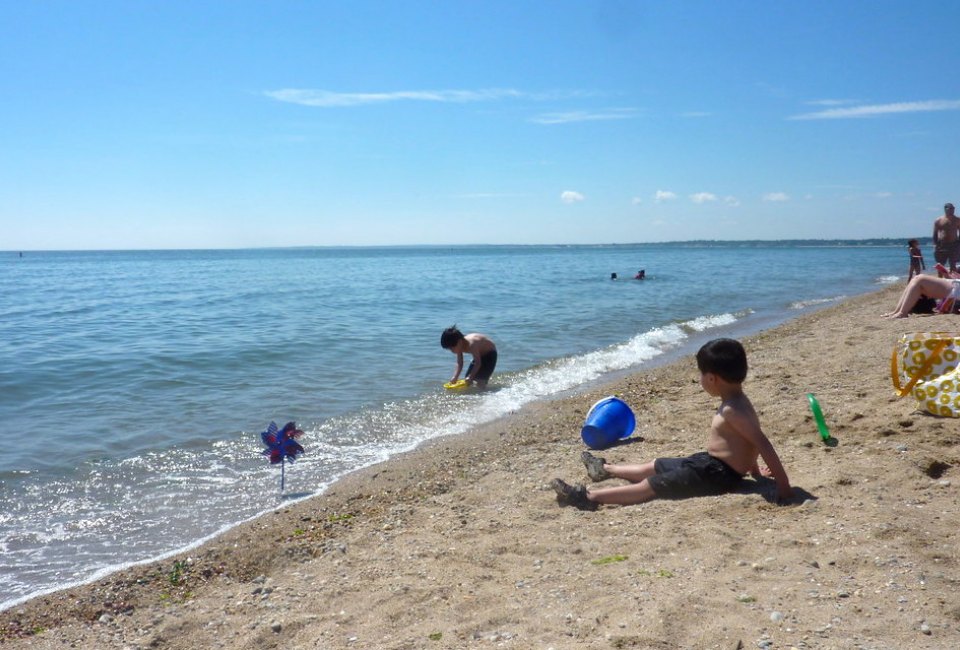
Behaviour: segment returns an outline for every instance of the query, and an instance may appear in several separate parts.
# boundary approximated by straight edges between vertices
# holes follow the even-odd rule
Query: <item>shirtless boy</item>
[[[953,203],[947,203],[944,207],[944,214],[935,220],[933,228],[933,240],[935,261],[941,264],[949,264],[949,271],[957,271],[957,264],[960,259],[960,219],[955,214]]]
[[[484,334],[476,333],[463,334],[454,325],[443,331],[440,342],[442,347],[457,355],[457,360],[455,371],[450,383],[457,381],[463,367],[463,354],[468,353],[473,357],[464,378],[470,383],[474,383],[481,388],[485,387],[495,368],[497,361],[497,350],[493,341]]]
[[[583,485],[570,485],[557,478],[551,484],[561,505],[570,505],[582,510],[596,510],[599,504],[634,505],[657,499],[676,499],[724,494],[736,488],[748,472],[755,478],[772,475],[776,482],[778,501],[788,500],[792,494],[792,489],[786,472],[773,446],[761,429],[758,416],[741,387],[747,373],[747,363],[745,351],[739,342],[731,339],[716,339],[704,345],[696,354],[701,386],[709,395],[720,398],[721,402],[712,420],[706,450],[685,458],[660,458],[644,464],[611,464],[585,451],[581,457],[592,480],[601,481],[612,478],[625,479],[629,484],[604,488],[587,488]],[[767,466],[761,468],[757,461],[759,455]]]

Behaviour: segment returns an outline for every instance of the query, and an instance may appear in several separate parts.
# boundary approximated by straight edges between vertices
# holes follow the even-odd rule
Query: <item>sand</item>
[[[889,377],[889,353],[902,332],[957,328],[956,316],[932,316],[883,321],[900,286],[859,297],[743,340],[752,366],[745,387],[798,492],[793,504],[776,505],[772,480],[750,481],[737,494],[584,512],[558,506],[548,483],[555,476],[584,481],[579,430],[590,404],[611,393],[625,399],[638,415],[638,429],[629,442],[601,453],[612,462],[681,455],[701,450],[715,401],[701,390],[692,356],[571,397],[536,405],[463,436],[442,439],[380,465],[352,474],[325,494],[262,517],[178,557],[116,573],[96,583],[48,595],[0,613],[0,641],[9,648],[412,648],[960,648],[960,571],[957,546],[960,421],[922,414],[911,397],[895,399]],[[804,396],[816,393],[837,444],[822,443]]]

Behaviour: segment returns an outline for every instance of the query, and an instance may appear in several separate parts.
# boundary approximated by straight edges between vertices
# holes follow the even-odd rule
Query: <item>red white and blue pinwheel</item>
[[[297,429],[295,422],[288,422],[280,430],[274,421],[271,421],[267,429],[261,433],[261,437],[267,448],[262,453],[269,457],[271,464],[281,463],[281,493],[284,488],[284,469],[286,461],[294,462],[298,454],[303,453],[304,449],[295,439],[304,434],[302,430]]]

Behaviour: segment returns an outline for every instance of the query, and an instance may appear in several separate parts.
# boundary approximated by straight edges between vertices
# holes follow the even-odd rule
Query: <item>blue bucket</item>
[[[635,429],[635,417],[629,406],[624,401],[612,396],[603,399],[594,404],[587,414],[585,423],[581,431],[581,436],[585,444],[592,449],[603,449],[612,445],[621,439],[629,436]]]

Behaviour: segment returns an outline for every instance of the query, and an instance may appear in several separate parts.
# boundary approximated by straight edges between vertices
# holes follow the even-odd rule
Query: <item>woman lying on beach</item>
[[[960,279],[935,277],[926,275],[918,275],[913,278],[904,290],[894,311],[884,314],[883,318],[905,318],[909,316],[913,308],[923,295],[936,300],[955,300],[960,299]],[[948,310],[941,310],[945,313],[952,312],[952,307]]]

